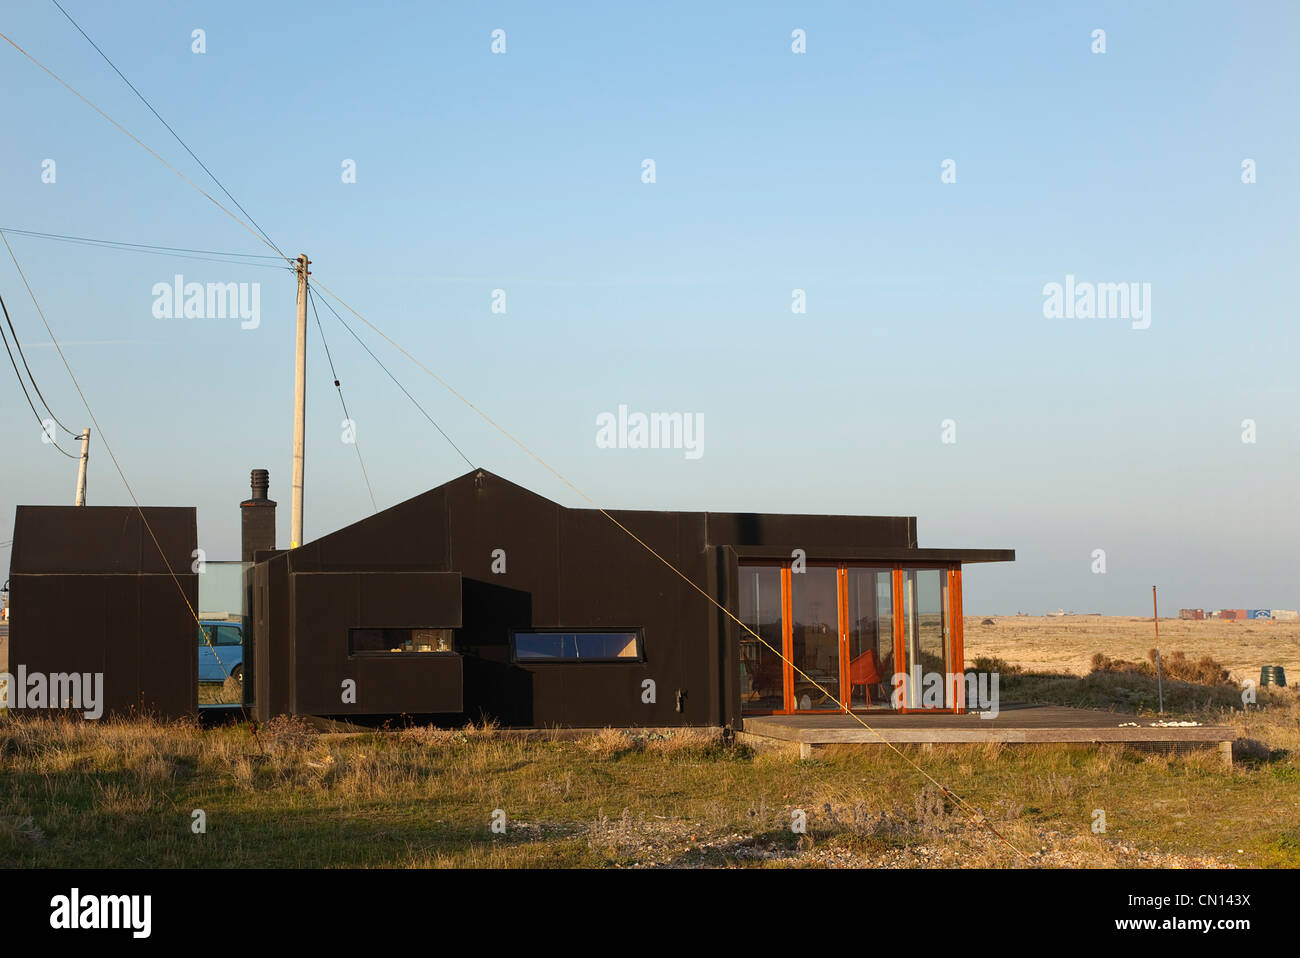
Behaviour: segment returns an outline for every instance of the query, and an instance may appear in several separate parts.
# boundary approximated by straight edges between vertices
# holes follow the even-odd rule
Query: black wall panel
[[[23,665],[29,673],[101,673],[104,717],[146,713],[169,719],[197,713],[197,624],[190,609],[197,609],[198,575],[190,570],[197,538],[194,509],[148,507],[143,511],[164,553],[160,554],[135,507],[19,507],[15,521],[9,672]]]
[[[458,573],[426,572],[300,573],[292,574],[291,617],[293,672],[291,709],[300,714],[331,715],[419,713],[459,713],[463,710],[460,655],[437,653],[350,654],[349,633],[352,628],[457,628],[461,622],[461,578]],[[343,702],[343,681],[355,682],[355,702]]]

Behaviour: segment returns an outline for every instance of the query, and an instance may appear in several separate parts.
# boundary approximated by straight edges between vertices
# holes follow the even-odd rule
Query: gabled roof
[[[382,511],[308,543],[293,552],[293,567],[300,570],[335,568],[360,563],[374,567],[450,569],[450,537],[474,526],[473,516],[485,506],[497,513],[508,515],[523,535],[556,535],[565,515],[576,518],[601,514],[599,509],[567,507],[487,470],[477,468]],[[609,510],[608,515],[633,529],[669,522],[693,524],[699,546],[730,546],[747,556],[788,557],[792,547],[802,548],[810,555],[866,560],[880,558],[973,562],[1014,560],[1014,550],[923,550],[918,548],[915,517],[632,510]]]

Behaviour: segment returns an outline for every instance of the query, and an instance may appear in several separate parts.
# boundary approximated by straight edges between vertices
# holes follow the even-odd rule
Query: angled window
[[[533,630],[512,632],[512,643],[515,662],[635,662],[643,660],[640,631]]]

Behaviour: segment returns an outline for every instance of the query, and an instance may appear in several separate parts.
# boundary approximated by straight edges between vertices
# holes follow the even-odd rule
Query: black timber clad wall
[[[291,646],[288,553],[281,553],[254,565],[253,646],[254,661],[253,678],[255,683],[254,714],[261,721],[290,712]]]
[[[457,647],[464,655],[464,717],[493,717],[508,725],[634,726],[734,724],[733,637],[726,618],[706,598],[596,510],[570,510],[495,475],[471,473],[289,553],[287,574],[338,572],[459,572],[462,577],[462,626],[457,633]],[[610,513],[709,594],[729,605],[727,545],[808,546],[810,553],[820,544],[914,546],[915,520],[907,518],[644,512]],[[530,628],[642,629],[644,663],[512,663],[509,632]],[[305,693],[316,682],[335,699],[346,655],[320,643],[321,620],[303,618],[305,595],[296,590],[297,626],[291,631],[299,710],[309,713],[328,704]],[[264,663],[282,676],[274,608],[288,608],[288,597],[270,576],[270,650],[257,632],[258,713],[265,717],[292,704],[265,675]],[[365,619],[386,615],[380,603],[365,610],[336,612],[365,627],[396,624]],[[642,702],[643,680],[656,682],[656,702]],[[505,573],[493,573],[493,552],[505,550]],[[357,713],[372,712],[359,698]],[[272,698],[261,698],[264,681]]]
[[[717,725],[721,714],[716,690],[709,682],[709,604],[706,598],[596,510],[573,510],[562,513],[562,549],[559,626],[605,628],[643,628],[646,661],[641,664],[535,665],[539,722],[559,721],[576,725]],[[707,587],[703,514],[611,512],[612,516],[701,588]],[[656,703],[642,702],[642,683],[647,678],[656,682]]]
[[[145,528],[135,507],[97,506],[17,506],[11,556],[11,574],[114,574],[147,574],[190,573],[197,541],[195,508],[189,507],[143,507],[158,546]]]
[[[709,512],[707,516],[709,546],[766,546],[803,548],[811,557],[818,548],[838,546],[866,547],[879,546],[906,548],[916,548],[916,519],[911,517],[722,513]]]
[[[465,654],[466,710],[469,717],[492,716],[509,725],[652,726],[715,724],[720,711],[709,681],[709,606],[705,599],[596,510],[569,510],[489,473],[480,484],[465,476],[446,485],[450,567],[461,570],[464,580],[464,626],[457,638]],[[530,628],[643,629],[644,663],[512,663],[509,632]],[[672,513],[610,513],[669,561],[704,586],[703,515],[685,516]],[[505,550],[505,573],[493,573],[493,551]],[[656,682],[654,703],[643,702],[643,681]],[[677,690],[684,691],[683,710],[677,711]]]
[[[334,572],[330,573],[297,573],[292,576],[291,613],[294,658],[291,709],[298,714],[339,715],[417,713],[462,713],[462,658],[456,654],[416,653],[396,655],[349,655],[349,629],[356,627],[411,627],[458,628],[461,623],[461,576],[446,572]],[[355,702],[342,702],[343,681],[355,682]]]
[[[719,687],[719,698],[723,705],[722,724],[737,729],[743,728],[740,685],[735,663],[739,660],[739,644],[738,627],[729,615],[715,607],[711,623],[710,644],[716,650],[714,656],[718,665],[718,674],[715,679]],[[728,547],[709,546],[709,562],[711,577],[715,589],[714,596],[728,611],[738,615],[737,589],[734,554]]]
[[[197,608],[198,577],[191,569],[197,538],[194,508],[148,507],[143,510],[163,551],[161,555],[134,507],[19,506],[16,513],[11,574],[12,600],[9,671],[22,664],[31,673],[101,672],[104,676],[102,695],[105,717],[145,712],[167,718],[197,713],[197,627],[190,608]]]
[[[496,718],[505,725],[535,726],[536,669],[513,664],[510,659],[509,631],[559,621],[560,517],[563,510],[555,503],[488,473],[479,482],[464,476],[444,486],[449,566],[461,572],[463,580],[463,627],[457,634],[457,647],[465,656],[465,711],[469,719]],[[505,551],[505,573],[493,574],[493,551]]]
[[[335,532],[307,543],[287,553],[291,558],[290,572],[368,571],[457,571],[447,566],[448,543],[445,484]]]

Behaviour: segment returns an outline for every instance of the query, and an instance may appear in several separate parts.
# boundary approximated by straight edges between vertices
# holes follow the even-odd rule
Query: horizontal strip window
[[[535,630],[512,632],[514,659],[519,662],[635,662],[644,661],[640,631]]]
[[[454,630],[449,628],[351,628],[349,632],[349,655],[382,655],[454,652]]]

